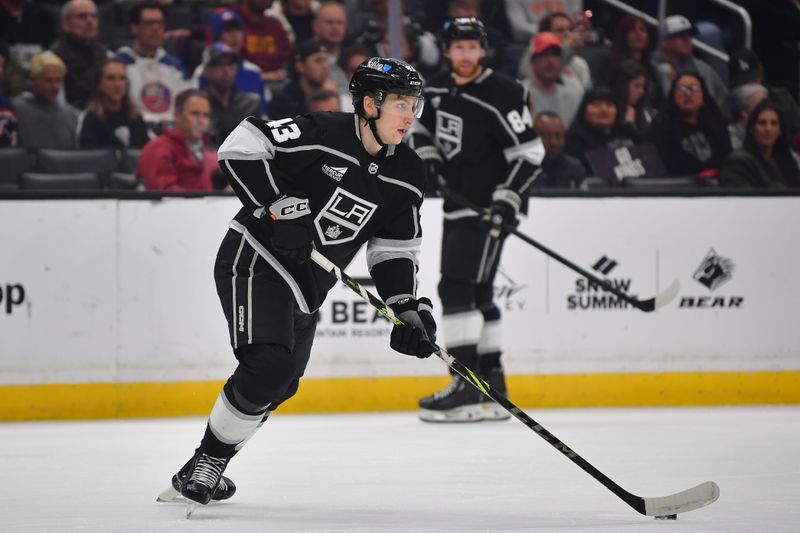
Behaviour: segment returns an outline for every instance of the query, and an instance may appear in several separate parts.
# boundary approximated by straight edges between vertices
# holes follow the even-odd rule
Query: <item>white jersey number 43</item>
[[[301,134],[299,128],[292,118],[286,118],[269,122],[266,124],[271,130],[271,134],[276,142],[281,143],[285,141],[299,138]]]

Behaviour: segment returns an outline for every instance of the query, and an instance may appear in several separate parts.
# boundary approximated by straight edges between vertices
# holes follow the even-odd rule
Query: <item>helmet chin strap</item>
[[[369,127],[375,139],[382,148],[388,146],[381,138],[377,130],[376,122],[380,117],[380,108],[377,108],[377,113],[376,117],[372,118],[367,118],[366,120]]]

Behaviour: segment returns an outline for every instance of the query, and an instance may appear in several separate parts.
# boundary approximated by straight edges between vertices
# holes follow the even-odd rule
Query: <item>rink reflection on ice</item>
[[[722,497],[715,504],[680,516],[677,521],[658,521],[641,516],[517,421],[442,426],[420,423],[413,413],[346,415],[275,415],[225,471],[239,487],[232,500],[199,508],[189,522],[183,504],[156,504],[155,498],[194,449],[206,423],[202,418],[0,424],[0,455],[5,476],[0,487],[0,532],[261,532],[361,532],[510,531],[607,532],[672,531],[706,533],[795,532],[800,530],[800,460],[800,407],[739,407],[727,408],[534,410],[529,414],[602,471],[630,491],[647,497],[671,493],[709,479],[719,483]]]

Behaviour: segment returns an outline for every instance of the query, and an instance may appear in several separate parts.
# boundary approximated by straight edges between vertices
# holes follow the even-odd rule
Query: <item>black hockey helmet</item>
[[[422,94],[423,82],[421,77],[415,68],[404,61],[392,58],[374,57],[361,63],[354,72],[349,84],[349,91],[352,96],[354,109],[359,116],[366,118],[363,106],[363,98],[365,94],[373,95],[379,112],[387,94],[394,93],[405,96],[412,96],[417,98],[420,103],[414,110],[416,117],[420,115],[423,101]]]
[[[478,40],[483,48],[487,49],[487,33],[484,24],[478,19],[474,17],[458,17],[446,21],[440,35],[444,48],[447,49],[453,40]]]

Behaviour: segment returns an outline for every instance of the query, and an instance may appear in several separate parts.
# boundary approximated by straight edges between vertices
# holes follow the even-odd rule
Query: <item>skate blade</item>
[[[190,519],[193,514],[198,507],[199,505],[198,503],[187,499],[186,510],[186,520]]]
[[[163,503],[186,503],[186,498],[184,497],[170,485],[170,486],[159,494],[156,501]]]
[[[494,402],[480,404],[483,411],[483,419],[490,421],[502,421],[509,420],[511,417],[510,413],[504,409],[498,404]]]
[[[484,419],[484,414],[479,404],[474,404],[460,407],[444,411],[421,409],[418,415],[421,421],[436,423],[455,423],[478,422]]]

